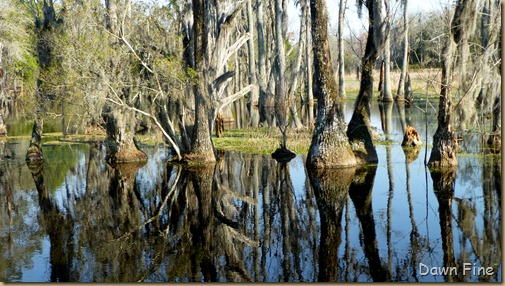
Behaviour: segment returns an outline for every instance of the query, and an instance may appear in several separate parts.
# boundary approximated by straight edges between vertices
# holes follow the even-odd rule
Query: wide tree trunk
[[[312,0],[310,3],[310,9],[312,24],[312,34],[314,50],[314,63],[315,71],[314,76],[315,82],[314,93],[318,101],[318,113],[314,131],[306,162],[307,166],[315,168],[355,166],[357,163],[345,132],[345,126],[344,115],[342,111],[341,100],[339,96],[337,87],[333,77],[334,73],[331,64],[327,29],[328,25],[328,16],[324,0]]]
[[[131,123],[135,121],[135,115],[132,111],[121,108],[117,108],[109,113],[111,114],[107,117],[106,126],[106,130],[108,143],[108,147],[107,161],[113,164],[117,163],[136,162],[143,162],[147,161],[147,155],[143,152],[139,150],[135,144],[134,139],[135,131],[132,127],[136,125]]]
[[[408,0],[402,0],[403,8],[403,24],[404,28],[403,35],[403,50],[402,48],[403,56],[403,60],[401,68],[401,72],[399,81],[397,95],[396,100],[401,101],[405,100],[406,94],[405,88],[406,82],[407,73],[408,65],[408,49],[409,45],[408,40],[408,10],[407,12],[408,4]],[[408,98],[406,99],[411,101]]]
[[[382,38],[379,25],[377,19],[379,16],[376,11],[380,11],[379,5],[379,1],[369,0],[365,2],[369,12],[369,29],[365,53],[362,59],[361,68],[361,75],[360,90],[355,102],[355,108],[351,120],[347,129],[347,135],[355,155],[360,164],[367,163],[378,163],[378,158],[372,139],[370,123],[370,106],[373,95],[373,69],[378,53],[378,47]]]

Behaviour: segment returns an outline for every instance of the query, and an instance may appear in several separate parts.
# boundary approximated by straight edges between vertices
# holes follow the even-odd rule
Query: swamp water
[[[29,140],[7,140],[0,143],[0,281],[95,281],[99,282],[154,281],[404,281],[501,281],[501,155],[484,154],[480,132],[468,133],[463,138],[458,168],[432,174],[425,166],[425,146],[406,153],[400,145],[405,124],[409,123],[417,128],[424,143],[430,144],[436,127],[436,111],[430,107],[424,115],[424,105],[405,109],[390,105],[379,106],[374,102],[372,109],[372,124],[382,143],[376,146],[379,158],[378,166],[317,172],[305,169],[305,155],[299,155],[288,164],[278,163],[267,155],[251,155],[232,152],[222,153],[223,159],[214,166],[188,169],[166,164],[167,150],[161,147],[144,149],[150,158],[144,166],[129,165],[113,168],[105,163],[105,148],[98,144],[47,144],[43,147],[46,160],[42,170],[31,172],[24,162]],[[350,118],[353,105],[348,103],[346,119]]]

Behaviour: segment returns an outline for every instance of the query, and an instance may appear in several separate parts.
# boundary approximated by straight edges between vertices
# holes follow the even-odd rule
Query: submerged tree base
[[[497,154],[501,152],[501,135],[491,134],[493,135],[490,135],[487,141],[487,143],[489,147],[493,153]]]
[[[118,152],[114,152],[108,156],[107,160],[112,164],[131,163],[143,163],[147,162],[147,156],[144,152],[133,147],[129,147],[131,148],[123,148],[119,151]]]
[[[434,141],[433,146],[428,164],[428,166],[433,167],[449,167],[458,165],[458,161],[456,157],[456,153],[459,146],[457,139],[453,131],[447,130],[442,131],[438,130],[437,131],[434,136]]]
[[[189,165],[202,165],[211,164],[216,162],[216,158],[215,155],[202,154],[194,153],[187,153],[189,154],[184,154],[181,161],[179,162]],[[176,158],[173,159],[177,160]]]

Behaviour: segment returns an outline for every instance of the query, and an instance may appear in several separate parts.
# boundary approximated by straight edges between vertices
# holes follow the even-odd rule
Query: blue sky
[[[362,19],[359,19],[358,16],[356,4],[356,0],[347,0],[346,21],[345,30],[344,34],[348,36],[351,28],[355,34],[359,34],[366,30],[367,28],[365,20],[366,20],[368,16],[366,7],[363,7],[362,13],[363,11]],[[455,0],[408,0],[408,10],[410,15],[431,11],[438,10],[451,4]],[[298,38],[300,21],[299,16],[301,12],[299,6],[297,9],[294,5],[294,1],[290,1],[288,12],[289,18],[289,31],[294,32],[296,40]],[[338,22],[339,0],[326,0],[329,17],[330,27],[330,32],[336,31]],[[396,0],[390,0],[392,7],[392,13],[394,17],[402,17],[403,9],[400,5],[400,1]]]

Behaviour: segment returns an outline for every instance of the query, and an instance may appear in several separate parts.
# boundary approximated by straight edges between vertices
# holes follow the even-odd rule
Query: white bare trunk
[[[251,1],[253,0],[247,0],[247,8],[248,28],[250,36],[248,42],[249,64],[249,84],[256,86],[257,82],[256,63],[255,49],[254,40],[254,22],[253,11]],[[250,95],[251,107],[258,106],[258,89],[255,87],[251,90]]]
[[[403,60],[401,69],[400,80],[399,80],[397,96],[396,101],[403,101],[406,95],[405,92],[405,83],[407,74],[408,64],[408,45],[409,47],[408,38],[408,13],[407,15],[408,0],[403,0],[403,14],[404,12],[403,23],[404,28],[403,35]]]
[[[384,33],[385,38],[384,47],[384,75],[383,96],[382,101],[389,102],[393,101],[393,98],[391,90],[391,77],[390,72],[391,68],[390,64],[391,60],[390,53],[390,33],[389,29],[385,29],[385,35]],[[386,11],[386,17],[384,21],[385,23],[389,23],[391,21],[390,16],[390,5],[389,0],[384,0]]]

